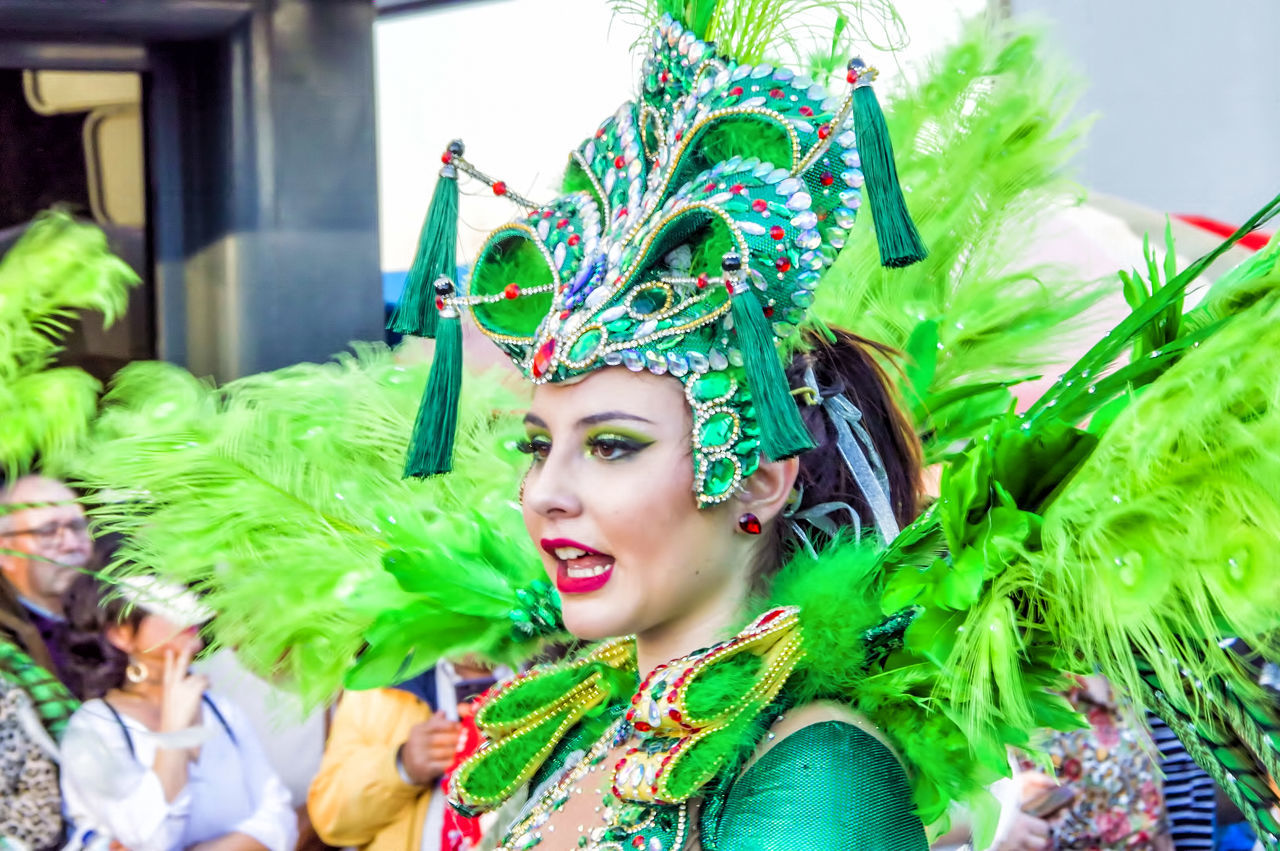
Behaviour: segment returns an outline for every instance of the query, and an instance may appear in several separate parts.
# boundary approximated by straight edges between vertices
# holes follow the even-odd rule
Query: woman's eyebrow
[[[581,418],[578,422],[579,425],[587,426],[609,421],[624,420],[635,421],[653,424],[652,421],[641,416],[621,411],[606,411]]]
[[[547,424],[538,416],[532,413],[527,413],[523,419],[524,424],[546,429],[548,428]]]

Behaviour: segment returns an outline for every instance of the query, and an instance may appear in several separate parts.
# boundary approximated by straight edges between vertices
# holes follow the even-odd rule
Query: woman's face
[[[526,450],[533,456],[522,497],[525,524],[561,597],[565,626],[580,638],[595,639],[632,634],[668,637],[677,644],[684,633],[701,640],[709,627],[713,634],[732,623],[747,593],[751,547],[746,536],[736,533],[736,518],[728,504],[699,511],[695,502],[690,441],[692,418],[679,380],[609,367],[571,384],[539,385],[526,421]]]

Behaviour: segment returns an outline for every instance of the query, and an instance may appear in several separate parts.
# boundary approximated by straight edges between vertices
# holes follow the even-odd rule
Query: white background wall
[[[1098,117],[1078,162],[1080,177],[1088,187],[1166,212],[1207,214],[1236,225],[1280,190],[1280,90],[1276,47],[1280,40],[1280,3],[1275,0],[1234,0],[1225,4],[1194,0],[1007,0],[1014,13],[1052,21],[1050,36],[1062,53],[1071,59],[1086,83],[1080,109]]]

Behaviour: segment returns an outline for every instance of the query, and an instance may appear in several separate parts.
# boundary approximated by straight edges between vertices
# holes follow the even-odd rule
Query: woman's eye
[[[551,445],[550,441],[543,437],[534,436],[522,441],[517,444],[518,451],[530,456],[535,462],[544,461],[547,457],[551,449]]]
[[[599,436],[588,440],[588,450],[594,457],[607,461],[619,460],[629,456],[643,449],[647,444],[629,438],[614,436]]]

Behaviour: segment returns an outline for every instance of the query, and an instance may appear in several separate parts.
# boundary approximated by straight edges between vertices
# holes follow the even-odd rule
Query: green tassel
[[[415,424],[404,473],[405,477],[424,477],[446,473],[452,470],[462,378],[462,333],[459,312],[445,301],[439,312],[435,349],[429,378]],[[442,277],[434,289],[445,300],[452,291],[452,285]]]
[[[741,259],[736,253],[724,255],[722,266],[727,276],[731,295],[731,314],[739,348],[742,352],[747,379],[761,431],[761,448],[771,460],[780,460],[797,455],[814,447],[814,443],[800,416],[797,404],[792,394],[774,342],[774,335],[762,306],[751,287],[740,280]]]
[[[442,275],[452,279],[457,273],[458,185],[456,168],[447,162],[440,172],[420,235],[418,249],[401,297],[387,327],[398,333],[423,337],[435,337],[438,319],[433,284]],[[461,143],[454,142],[445,156],[452,161],[452,156],[461,154]]]
[[[853,116],[858,149],[865,179],[865,192],[871,208],[882,266],[895,268],[908,266],[925,258],[927,251],[907,208],[898,180],[892,144],[883,113],[867,77],[874,79],[875,72],[857,58],[849,63],[848,80],[855,85],[853,93]]]

